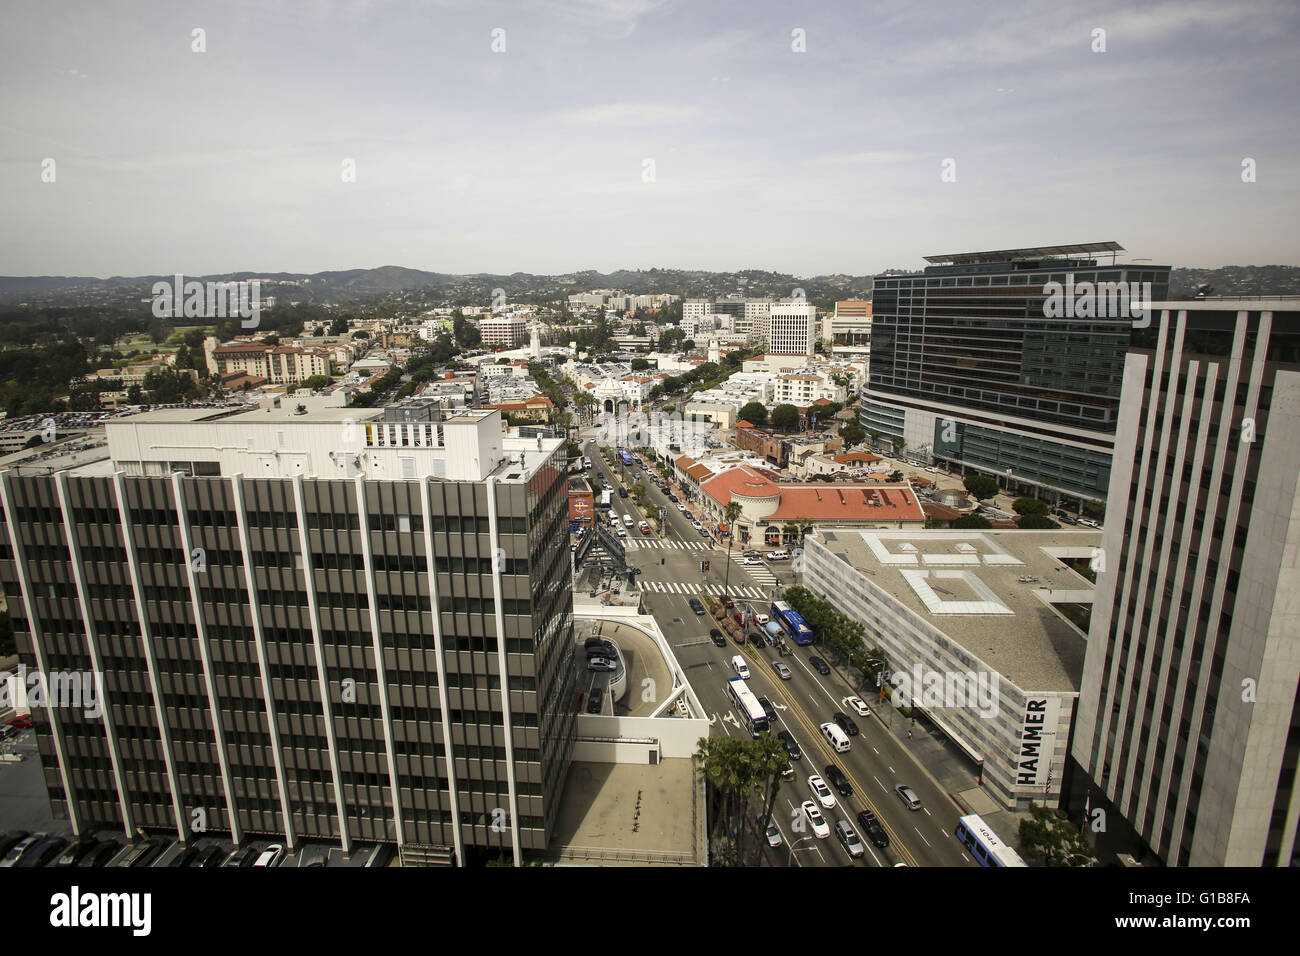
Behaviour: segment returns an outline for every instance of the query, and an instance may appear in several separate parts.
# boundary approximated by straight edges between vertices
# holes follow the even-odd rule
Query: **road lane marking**
[[[918,828],[914,826],[914,830],[922,840],[926,843],[927,847],[932,847]]]

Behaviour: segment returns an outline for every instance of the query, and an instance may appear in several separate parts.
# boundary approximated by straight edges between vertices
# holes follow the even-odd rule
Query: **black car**
[[[114,839],[98,842],[79,862],[77,867],[89,868],[106,866],[122,849],[122,844]]]
[[[0,837],[0,858],[3,858],[18,843],[30,835],[27,831],[22,830],[18,830],[7,833]]]
[[[833,715],[832,719],[844,732],[850,736],[859,735],[859,729],[854,721],[847,715],[842,712],[837,711]]]
[[[170,862],[169,866],[178,868],[191,866],[195,864],[196,859],[199,855],[200,851],[197,847],[188,847],[179,854]]]
[[[748,636],[748,642],[752,645],[758,648],[764,647],[764,643],[761,637],[757,633],[751,632]]]
[[[848,797],[853,796],[853,789],[847,778],[841,770],[835,764],[828,764],[824,769],[824,778],[841,796]]]
[[[227,851],[220,846],[213,846],[201,854],[200,858],[195,865],[202,868],[209,868],[220,867],[226,858]]]
[[[84,857],[96,848],[97,844],[94,839],[82,839],[68,845],[60,856],[50,864],[51,868],[68,868],[77,866]]]
[[[861,832],[878,848],[887,848],[890,843],[888,835],[874,813],[869,810],[863,810],[857,814]]]
[[[600,687],[592,690],[587,703],[587,714],[600,714],[603,701],[604,692]]]
[[[619,496],[626,499],[629,495],[627,488],[619,487]]]
[[[16,866],[22,868],[36,868],[43,867],[57,859],[69,842],[63,837],[51,837],[29,849],[18,862]]]
[[[680,500],[678,498],[675,494],[671,493],[668,495],[668,499],[672,502],[676,503]]]
[[[715,628],[710,630],[710,637],[715,646],[720,647],[726,647],[726,639],[722,632],[718,629]]]
[[[830,675],[830,669],[826,662],[816,655],[808,657],[809,664],[815,668],[821,675]]]
[[[692,609],[697,616],[701,616],[704,615],[705,611],[704,607],[698,598],[692,597],[689,602]]]
[[[800,759],[802,755],[801,749],[798,743],[790,732],[784,730],[777,733],[777,737],[782,743],[787,753],[791,759]]]
[[[775,710],[770,701],[765,697],[759,696],[758,701],[764,712],[770,724],[774,724],[778,718]]]

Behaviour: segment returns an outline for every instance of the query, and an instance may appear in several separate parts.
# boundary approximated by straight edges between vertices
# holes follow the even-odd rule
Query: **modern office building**
[[[834,312],[823,317],[822,322],[822,340],[833,349],[851,352],[869,352],[870,345],[872,314],[872,302],[868,300],[845,300],[836,302]]]
[[[816,342],[816,307],[810,304],[794,303],[780,303],[772,305],[767,321],[768,352],[773,354],[804,355],[810,359],[814,353]]]
[[[1031,801],[1056,807],[1061,796],[1087,637],[1077,623],[1093,599],[1093,586],[1077,569],[1087,567],[1101,535],[1088,530],[1014,531],[866,530],[829,524],[804,538],[803,585],[864,626],[864,646],[884,651],[899,705],[914,701],[928,721],[968,759],[972,790],[980,779],[986,792],[1005,807],[1025,809]],[[887,703],[871,701],[882,720],[902,720]]]
[[[529,318],[519,315],[510,315],[482,319],[479,324],[479,330],[483,346],[489,348],[499,348],[512,349],[523,345],[529,340]]]
[[[1086,799],[1130,825],[1136,842],[1170,865],[1295,866],[1300,817],[1300,486],[1300,298],[1253,298],[1154,303],[1150,328],[1137,331],[1125,367],[1099,579],[1084,668],[1073,756],[1096,784]]]
[[[79,833],[102,826],[188,837],[201,831],[271,837],[292,847],[305,840],[396,843],[407,863],[461,860],[475,847],[514,858],[547,845],[569,763],[574,717],[572,607],[563,440],[502,436],[499,413],[473,409],[445,416],[435,403],[408,402],[380,409],[285,406],[168,409],[108,423],[109,461],[53,474],[0,474],[0,572],[22,663],[47,675],[73,671],[102,674],[105,702],[101,717],[72,706],[34,709],[51,807]]]
[[[965,472],[974,470],[998,477],[1014,492],[1074,502],[1103,500],[1108,488],[1125,355],[1132,330],[1151,320],[1136,308],[1139,299],[1165,299],[1170,267],[1099,262],[1124,250],[1114,242],[929,256],[923,274],[877,276],[872,300],[870,372],[861,400],[860,423],[885,441],[901,438],[909,455]]]

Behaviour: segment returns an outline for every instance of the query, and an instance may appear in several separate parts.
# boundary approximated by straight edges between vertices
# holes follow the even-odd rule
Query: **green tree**
[[[1017,522],[1018,529],[1027,530],[1034,530],[1057,529],[1061,526],[1046,514],[1029,514],[1020,516]]]
[[[1097,862],[1085,834],[1061,812],[1030,802],[1030,818],[1020,820],[1018,836],[1026,854],[1032,856],[1041,856],[1043,863],[1048,866],[1094,866]]]
[[[903,438],[895,436],[890,439],[894,456],[897,457],[902,453],[906,446],[906,443]]]
[[[706,779],[712,791],[710,814],[713,851],[711,857],[721,865],[742,866],[750,863],[750,836],[755,830],[751,816],[754,804],[758,805],[760,819],[769,819],[781,784],[781,773],[788,760],[782,742],[767,732],[755,739],[743,739],[728,737],[704,737],[699,740],[693,759],[696,768]]]
[[[345,335],[348,330],[348,320],[346,316],[340,315],[333,319],[330,326],[329,334],[334,337]]]
[[[329,385],[331,380],[328,376],[322,375],[315,375],[307,378],[301,383],[303,388],[310,390],[317,390],[325,387]]]
[[[876,429],[870,429],[867,433],[871,443],[871,447],[874,449],[878,447],[878,444],[882,434]]]
[[[857,422],[850,421],[841,425],[839,429],[839,434],[850,447],[860,444],[864,440],[866,436],[865,432]]]
[[[352,333],[352,338],[355,340],[367,340],[371,337],[369,331],[363,330],[359,330]]]
[[[798,427],[799,421],[799,412],[795,406],[788,404],[783,404],[775,407],[772,412],[770,420],[773,427],[785,431],[789,431]]]
[[[971,473],[964,478],[963,483],[966,490],[978,500],[983,500],[994,497],[999,492],[999,487],[995,479],[979,473]]]
[[[1014,511],[1018,514],[1022,515],[1046,515],[1050,513],[1050,508],[1048,504],[1036,498],[1026,496],[1015,499],[1012,506]]]
[[[954,529],[964,530],[973,529],[988,529],[992,527],[991,522],[982,515],[975,513],[971,513],[954,520],[951,522],[950,527]]]
[[[768,413],[766,408],[761,402],[753,401],[744,405],[739,411],[740,419],[760,427],[764,426],[767,422],[768,418]]]
[[[639,358],[631,359],[630,365],[631,371],[639,371],[648,370],[651,366],[649,361]]]

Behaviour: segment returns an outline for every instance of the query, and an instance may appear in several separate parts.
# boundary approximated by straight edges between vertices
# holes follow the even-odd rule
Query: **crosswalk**
[[[640,586],[645,591],[690,595],[705,593],[720,596],[725,592],[723,586],[714,584],[703,585],[686,582],[641,581]],[[729,591],[732,597],[740,597],[752,599],[764,599],[768,596],[759,589],[748,585],[732,584]]]
[[[700,551],[712,551],[716,548],[706,541],[681,541],[657,538],[629,538],[624,542],[628,550],[647,549],[670,549]]]
[[[747,574],[760,584],[765,585],[771,585],[777,583],[777,578],[766,565],[744,565],[743,556],[733,553],[730,558],[741,566]]]

